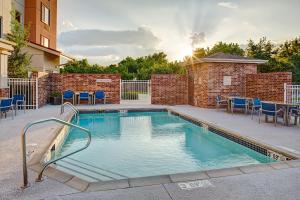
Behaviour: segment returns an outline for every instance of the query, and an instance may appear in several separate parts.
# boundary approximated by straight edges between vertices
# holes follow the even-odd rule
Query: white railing
[[[26,104],[26,108],[29,109],[37,109],[38,107],[38,86],[37,79],[17,78],[9,78],[8,77],[7,82],[9,89],[9,97],[11,98],[16,94],[22,94],[25,96]]]
[[[124,103],[125,102],[143,103],[150,104],[151,102],[151,84],[150,80],[121,80],[121,99]]]
[[[284,84],[284,99],[285,103],[294,103],[299,104],[300,102],[300,85],[292,85]]]

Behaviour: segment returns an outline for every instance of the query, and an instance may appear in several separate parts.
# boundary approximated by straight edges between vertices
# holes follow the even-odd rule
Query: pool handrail
[[[69,102],[64,102],[66,103],[61,104],[61,113],[59,114],[63,114],[64,112],[64,108],[65,106],[69,106],[75,114],[77,117],[79,115],[79,111],[73,104]]]
[[[28,174],[27,170],[26,151],[26,134],[29,128],[37,124],[39,124],[52,121],[52,122],[56,122],[65,125],[79,129],[86,133],[88,137],[88,140],[85,146],[77,150],[65,155],[49,161],[44,164],[42,169],[40,172],[36,181],[40,181],[42,180],[42,176],[44,171],[49,165],[69,156],[79,152],[85,149],[90,145],[91,141],[91,133],[89,130],[74,124],[55,118],[49,118],[47,119],[41,120],[30,123],[27,124],[23,129],[21,135],[22,156],[23,162],[23,184],[22,188],[24,188],[28,187]]]

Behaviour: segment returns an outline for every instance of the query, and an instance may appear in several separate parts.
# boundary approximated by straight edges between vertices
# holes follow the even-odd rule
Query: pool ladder
[[[54,122],[78,129],[86,133],[88,138],[87,142],[84,147],[80,148],[77,150],[65,155],[49,161],[44,164],[42,169],[39,173],[37,178],[36,181],[41,181],[44,170],[50,165],[54,163],[67,157],[77,153],[85,149],[90,145],[91,141],[91,133],[90,131],[86,129],[68,122],[55,118],[48,118],[50,119],[46,119],[33,122],[26,125],[23,129],[21,135],[22,154],[23,164],[23,187],[21,188],[27,188],[28,186],[28,174],[27,169],[26,150],[26,134],[29,128],[35,125],[44,123],[49,122]]]
[[[79,116],[79,111],[73,104],[69,102],[66,102],[61,105],[61,110],[60,114],[63,114],[64,112],[64,110],[65,106],[69,106],[72,110],[75,115],[78,116]]]

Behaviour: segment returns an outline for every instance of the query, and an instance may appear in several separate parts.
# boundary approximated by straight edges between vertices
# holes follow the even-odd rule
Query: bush
[[[50,94],[50,97],[61,97],[62,94],[59,92],[54,92]]]

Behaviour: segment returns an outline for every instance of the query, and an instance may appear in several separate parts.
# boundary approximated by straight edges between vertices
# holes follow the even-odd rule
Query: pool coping
[[[263,172],[291,168],[300,167],[299,155],[270,145],[265,144],[258,140],[241,135],[232,131],[228,130],[206,121],[197,119],[169,108],[160,109],[150,108],[152,109],[134,108],[127,108],[125,109],[78,109],[82,112],[90,112],[96,110],[95,112],[113,111],[112,112],[123,110],[138,111],[167,111],[173,114],[178,115],[187,120],[200,125],[207,125],[227,134],[231,134],[235,136],[256,144],[283,154],[293,158],[293,160],[285,161],[279,161],[275,163],[271,163],[248,165],[235,167],[200,171],[181,173],[153,176],[106,181],[93,182],[89,182],[80,178],[60,170],[50,165],[45,171],[43,175],[62,183],[63,183],[77,190],[84,192],[84,191],[88,192],[119,189],[155,185],[170,183],[178,183],[199,180],[208,180],[214,178],[246,174]],[[61,133],[65,126],[62,125],[54,131],[55,135],[53,140],[49,142],[49,146],[42,151],[35,154],[30,160],[28,165],[31,170],[38,172],[42,169],[42,160],[53,143]],[[63,119],[69,122],[72,120],[74,114],[70,113]]]

